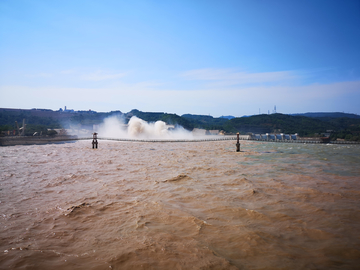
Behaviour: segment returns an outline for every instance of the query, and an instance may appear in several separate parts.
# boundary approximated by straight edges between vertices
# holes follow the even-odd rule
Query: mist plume
[[[168,126],[165,122],[161,121],[157,121],[153,123],[149,123],[135,116],[131,117],[131,118],[126,126],[124,119],[114,116],[104,119],[104,123],[100,125],[98,131],[99,137],[106,138],[115,138],[122,139],[120,138],[135,139],[193,139],[193,134],[189,131],[185,130],[183,127],[178,125],[173,128],[172,126]]]

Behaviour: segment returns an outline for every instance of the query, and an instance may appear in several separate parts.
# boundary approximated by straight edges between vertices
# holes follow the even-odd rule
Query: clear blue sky
[[[146,1],[78,0],[46,1],[0,0],[0,108],[46,108],[56,110],[65,107],[77,110],[92,110],[104,112],[114,110],[126,112],[136,108],[142,111],[203,114],[216,116],[227,115],[240,116],[272,112],[275,104],[279,113],[326,112],[336,111],[360,114],[360,1],[342,0],[281,1],[275,0],[262,1],[190,0],[167,1],[163,0]]]

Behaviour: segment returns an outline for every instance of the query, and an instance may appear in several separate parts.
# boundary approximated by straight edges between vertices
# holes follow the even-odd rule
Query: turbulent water
[[[253,142],[249,141],[241,142],[241,152],[235,152],[235,141],[173,143],[158,143],[99,141],[99,149],[91,149],[91,141],[78,141],[74,143],[2,147],[0,153],[0,269],[358,269],[360,262],[360,147],[356,145],[311,145]]]

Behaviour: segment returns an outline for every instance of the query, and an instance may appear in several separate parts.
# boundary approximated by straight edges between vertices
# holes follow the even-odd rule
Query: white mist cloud
[[[161,121],[157,121],[153,123],[149,123],[135,116],[134,116],[129,120],[128,125],[125,125],[123,119],[115,116],[111,116],[113,117],[106,118],[103,123],[99,126],[98,133],[100,138],[115,138],[119,139],[123,138],[130,139],[165,139],[169,140],[180,139],[186,139],[188,140],[193,139],[193,134],[180,126],[176,126],[175,128],[168,126],[165,122]]]
[[[99,136],[109,138],[127,138],[127,128],[124,123],[124,119],[120,117],[114,116],[104,119],[103,123],[99,126],[98,130]]]

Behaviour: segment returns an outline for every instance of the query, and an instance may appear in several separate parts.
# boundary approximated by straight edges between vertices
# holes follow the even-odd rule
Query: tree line
[[[334,115],[328,114],[319,116],[317,113],[313,116],[277,114],[264,114],[230,119],[224,118],[217,118],[206,115],[199,115],[185,114],[180,116],[176,114],[172,114],[161,112],[144,112],[137,110],[133,110],[127,113],[116,111],[104,113],[91,113],[81,112],[64,114],[60,112],[53,112],[51,116],[44,114],[44,116],[35,115],[29,110],[12,111],[0,110],[0,132],[11,131],[16,130],[15,122],[16,120],[21,127],[23,119],[26,119],[26,135],[32,135],[36,132],[41,133],[44,135],[48,134],[48,129],[70,128],[72,126],[91,129],[93,125],[98,125],[102,123],[105,118],[112,116],[121,117],[126,124],[132,116],[136,116],[148,122],[155,122],[160,120],[170,125],[178,125],[190,131],[196,128],[211,130],[221,130],[228,134],[234,134],[238,132],[241,134],[254,133],[279,133],[292,134],[296,133],[302,137],[307,137],[322,136],[326,133],[330,133],[331,140],[340,139],[360,141],[360,117],[349,117],[345,114],[341,115]]]

